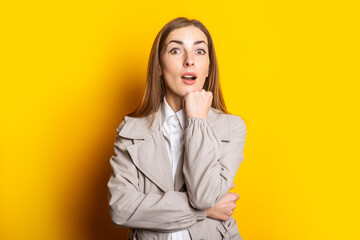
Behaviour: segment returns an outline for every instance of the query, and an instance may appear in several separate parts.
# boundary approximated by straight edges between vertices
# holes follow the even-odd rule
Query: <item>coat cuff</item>
[[[198,211],[196,215],[197,220],[202,220],[206,218],[206,210],[201,210],[203,211]]]
[[[190,117],[192,118],[187,118],[186,121],[185,130],[191,127],[192,126],[201,126],[208,125],[212,126],[212,125],[211,121],[203,118],[195,117]]]

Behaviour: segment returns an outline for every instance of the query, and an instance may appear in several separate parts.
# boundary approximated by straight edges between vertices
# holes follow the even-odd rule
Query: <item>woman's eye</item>
[[[176,54],[180,52],[180,50],[176,48],[175,48],[171,50],[170,51],[171,54]]]
[[[205,50],[201,49],[197,49],[199,50],[195,51],[199,54],[204,55],[206,53]]]

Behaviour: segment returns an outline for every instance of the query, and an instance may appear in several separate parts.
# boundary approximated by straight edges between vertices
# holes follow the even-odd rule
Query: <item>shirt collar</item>
[[[165,123],[166,120],[170,117],[174,115],[178,118],[182,129],[185,129],[186,118],[185,113],[183,109],[180,110],[175,113],[169,105],[165,97],[164,97],[161,108],[160,121],[160,126],[162,127]]]

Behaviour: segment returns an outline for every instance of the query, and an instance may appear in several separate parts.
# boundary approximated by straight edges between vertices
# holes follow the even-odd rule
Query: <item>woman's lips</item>
[[[187,72],[183,74],[182,73],[181,78],[184,78],[189,77],[187,78],[191,77],[193,80],[197,78],[197,75],[193,72]]]
[[[187,80],[182,78],[181,80],[184,81],[182,82],[188,85],[192,85],[196,82],[196,78],[195,80]]]
[[[187,72],[181,75],[181,77],[182,81],[186,84],[188,85],[192,85],[196,82],[197,76],[194,72]]]

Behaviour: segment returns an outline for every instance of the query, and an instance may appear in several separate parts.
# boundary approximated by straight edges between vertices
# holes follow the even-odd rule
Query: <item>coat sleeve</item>
[[[128,227],[146,229],[157,231],[169,232],[188,228],[196,222],[206,217],[206,212],[195,209],[190,205],[187,193],[185,192],[169,191],[163,194],[153,193],[144,194],[139,190],[138,171],[133,163],[126,147],[132,144],[132,140],[121,137],[117,134],[116,140],[114,144],[114,153],[110,160],[112,170],[112,174],[108,183],[109,195],[109,205],[111,218],[115,225],[119,227]],[[119,133],[125,122],[123,121],[117,130]]]
[[[186,120],[185,139],[185,148],[183,172],[191,205],[195,208],[201,210],[213,207],[228,191],[233,182],[237,171],[244,157],[243,150],[245,145],[246,129],[244,122],[239,116],[231,115],[227,115],[229,124],[229,140],[221,142],[216,133],[214,128],[209,120],[201,118],[189,118]]]

